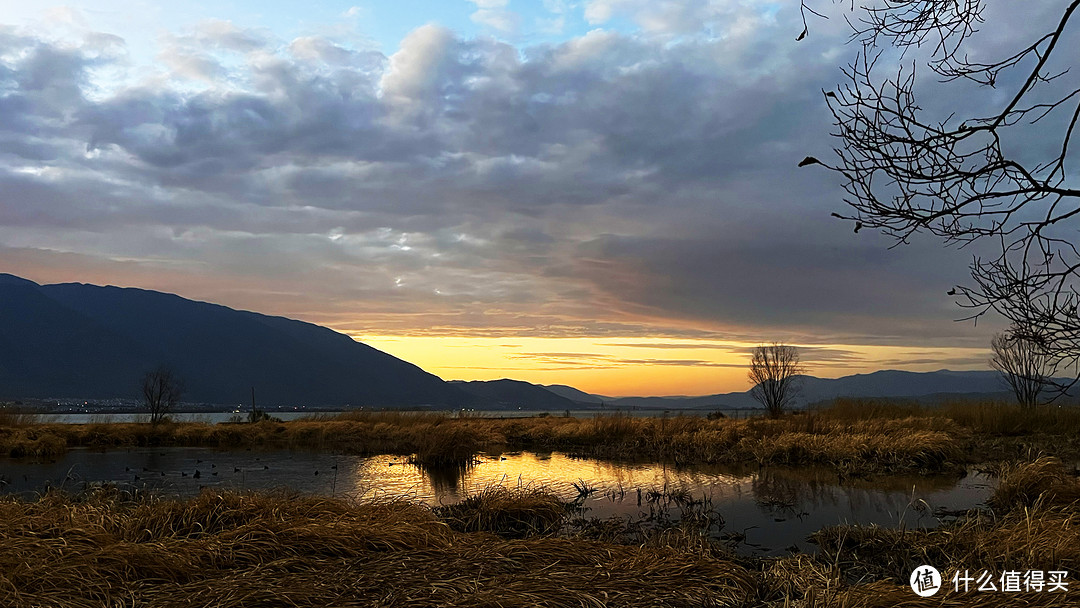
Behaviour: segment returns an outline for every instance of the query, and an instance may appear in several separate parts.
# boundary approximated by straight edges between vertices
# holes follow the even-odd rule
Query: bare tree
[[[803,372],[797,347],[774,342],[768,345],[760,345],[753,350],[748,377],[752,385],[750,391],[751,396],[763,405],[771,417],[779,417],[798,394],[800,376]]]
[[[858,7],[852,3],[854,38],[862,43],[858,58],[844,70],[848,82],[824,95],[836,127],[835,164],[807,156],[799,166],[821,164],[841,175],[851,213],[833,215],[854,222],[856,231],[863,227],[877,229],[903,243],[916,233],[925,231],[959,247],[979,240],[992,244],[987,258],[976,256],[970,266],[973,283],[950,291],[974,318],[996,310],[1052,360],[1080,362],[1080,254],[1074,241],[1080,218],[1079,157],[1069,151],[1080,119],[1080,71],[1069,71],[1080,57],[1075,53],[1076,15],[1080,0],[1062,0],[1060,18],[1017,48],[1009,49],[994,58],[970,60],[966,44],[983,21],[982,0],[887,0]],[[979,99],[991,109],[965,115],[956,115],[957,103],[934,117],[916,92],[916,62],[906,58],[922,52],[935,81],[918,84],[945,96],[964,83],[996,91]],[[888,48],[903,50],[891,68],[881,64]]]
[[[179,401],[183,391],[183,382],[174,373],[171,368],[163,365],[154,370],[145,373],[142,380],[142,394],[145,405],[151,417],[151,423],[156,424],[164,420],[165,416],[171,411]]]
[[[993,354],[989,364],[1001,374],[1022,407],[1034,407],[1040,404],[1040,395],[1051,381],[1052,365],[1042,348],[1036,343],[1017,333],[999,333],[994,336],[991,342]]]

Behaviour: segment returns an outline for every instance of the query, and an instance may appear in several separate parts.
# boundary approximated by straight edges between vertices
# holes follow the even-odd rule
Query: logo
[[[912,573],[910,579],[910,585],[913,591],[921,597],[928,597],[934,595],[941,588],[942,580],[941,576],[938,570],[932,566],[927,565],[923,565],[916,568]]]

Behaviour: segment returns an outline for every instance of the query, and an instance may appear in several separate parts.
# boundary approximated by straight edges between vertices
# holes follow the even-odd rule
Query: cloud
[[[802,343],[971,344],[986,340],[987,330],[951,322],[960,313],[943,293],[966,276],[968,257],[924,241],[887,252],[888,242],[827,218],[842,206],[833,176],[794,167],[808,153],[827,153],[829,127],[820,91],[835,82],[837,38],[816,35],[797,45],[798,11],[770,16],[759,6],[712,2],[654,3],[588,2],[587,16],[599,23],[625,13],[643,24],[639,35],[597,30],[563,42],[521,48],[489,37],[467,39],[433,23],[413,30],[390,57],[313,34],[286,41],[230,22],[211,21],[163,38],[158,65],[114,83],[101,80],[100,70],[120,64],[119,51],[101,52],[103,38],[56,42],[29,31],[0,30],[0,245],[20,252],[16,268],[56,275],[55,255],[78,256],[69,280],[89,266],[134,285],[159,271],[186,289],[207,277],[199,296],[239,306],[329,322],[342,329],[400,334],[702,337],[746,340],[797,339]],[[504,10],[505,2],[477,2],[477,10]],[[744,16],[754,27],[735,27]]]
[[[623,358],[605,354],[585,353],[559,353],[523,353],[510,355],[509,358],[514,359],[528,360],[546,367],[535,369],[612,369],[621,367],[654,366],[742,368],[747,366],[743,363],[730,363],[710,361],[698,359],[631,358]]]
[[[486,26],[505,34],[515,33],[520,25],[520,17],[517,13],[507,10],[508,0],[468,0],[479,9],[470,15],[470,19],[475,22]]]
[[[733,2],[729,0],[586,0],[584,7],[584,17],[587,22],[596,25],[602,25],[617,17],[626,17],[640,26],[645,32],[664,35],[679,35],[696,34],[706,29],[715,35],[732,36],[750,34],[756,29],[760,29],[762,22],[771,21],[775,6],[765,2]]]

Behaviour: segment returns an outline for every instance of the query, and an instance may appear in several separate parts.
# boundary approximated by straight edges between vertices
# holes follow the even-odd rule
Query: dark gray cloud
[[[656,366],[746,368],[743,363],[727,363],[696,359],[627,358],[604,354],[593,353],[525,352],[507,356],[512,359],[528,360],[548,367],[534,369],[609,369],[628,366]]]
[[[96,33],[60,44],[34,32],[0,29],[0,246],[20,254],[10,271],[54,275],[55,254],[80,256],[77,266],[130,284],[158,273],[154,287],[213,285],[198,294],[270,312],[297,314],[353,330],[498,335],[710,337],[747,340],[798,339],[803,342],[962,345],[986,343],[987,330],[951,321],[960,314],[944,293],[965,278],[969,254],[922,242],[888,252],[888,242],[827,218],[842,205],[832,176],[794,166],[807,153],[825,154],[831,143],[821,88],[831,88],[847,55],[836,21],[825,22],[802,44],[792,40],[801,28],[794,5],[769,10],[754,4],[591,1],[586,8],[596,24],[627,14],[643,26],[639,36],[598,29],[568,42],[521,48],[489,38],[463,39],[433,24],[413,31],[390,57],[313,35],[288,41],[228,23],[210,22],[164,37],[154,73],[117,79],[103,74],[124,63],[123,40]],[[844,353],[822,351],[820,361],[842,362]]]

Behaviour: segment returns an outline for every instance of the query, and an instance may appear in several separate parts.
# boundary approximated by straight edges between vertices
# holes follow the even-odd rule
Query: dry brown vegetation
[[[37,606],[89,607],[116,606],[291,606],[733,606],[759,595],[754,572],[735,562],[661,548],[642,548],[547,536],[510,540],[485,532],[460,533],[441,521],[427,508],[400,502],[355,504],[341,500],[300,496],[206,493],[188,501],[129,499],[115,492],[100,491],[77,497],[50,494],[35,502],[0,501],[0,605],[13,608]]]
[[[948,588],[932,598],[918,599],[905,584],[912,567],[926,563],[935,565],[948,577],[955,569],[1068,570],[1075,576],[1080,564],[1080,481],[1053,458],[1005,467],[992,513],[975,513],[933,531],[848,527],[827,528],[816,535],[820,554],[753,560],[739,558],[685,530],[671,529],[640,546],[592,540],[557,529],[568,513],[556,497],[534,488],[489,488],[454,508],[430,508],[402,501],[363,503],[301,495],[205,492],[195,498],[180,500],[131,495],[107,488],[76,495],[49,493],[36,500],[0,499],[0,605],[16,608],[36,606],[413,606],[748,606],[800,608],[1075,606],[1078,588],[1065,593],[955,593]]]
[[[1000,483],[991,500],[992,512],[972,512],[954,523],[932,530],[910,530],[873,527],[840,526],[823,529],[812,537],[820,545],[820,553],[801,570],[789,563],[780,566],[809,576],[801,584],[815,585],[824,591],[819,596],[824,606],[878,607],[907,606],[1078,606],[1076,574],[1080,567],[1080,480],[1055,458],[1042,457],[1031,462],[1004,466]],[[906,583],[911,571],[922,564],[936,565],[948,582],[956,570],[987,571],[999,574],[1007,570],[1065,570],[1070,572],[1070,591],[1049,593],[954,592],[950,581],[940,595],[924,600],[915,597]],[[797,562],[810,558],[792,558]]]
[[[327,449],[365,454],[388,453],[410,455],[418,465],[467,464],[478,452],[508,449],[558,450],[585,456],[691,463],[750,463],[799,466],[826,465],[854,475],[890,472],[934,472],[970,463],[1007,459],[1024,460],[1035,450],[1070,458],[1080,456],[1080,409],[1050,406],[1032,410],[992,403],[955,403],[936,408],[867,400],[837,400],[831,406],[774,419],[756,418],[737,420],[686,416],[641,418],[615,414],[586,418],[537,417],[508,419],[473,417],[457,418],[435,413],[386,412],[358,412],[286,422],[265,421],[249,424],[164,423],[155,425],[131,423],[67,424],[7,424],[0,418],[0,453],[15,456],[51,456],[75,446],[98,448],[181,445],[227,448],[256,447]]]
[[[434,508],[434,512],[453,529],[463,532],[489,531],[510,538],[521,538],[537,535],[549,535],[560,531],[566,522],[572,507],[556,495],[538,487],[508,488],[504,486],[490,486],[458,503]]]

